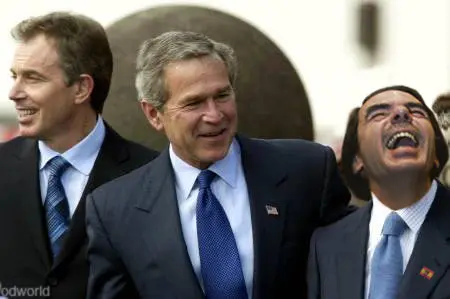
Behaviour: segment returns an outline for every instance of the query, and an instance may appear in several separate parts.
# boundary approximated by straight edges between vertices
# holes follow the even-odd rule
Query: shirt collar
[[[436,194],[437,188],[437,183],[434,179],[430,188],[426,194],[418,201],[412,205],[402,209],[396,211],[399,216],[403,219],[408,226],[411,231],[416,234],[419,230],[424,221],[427,214],[434,200]],[[373,204],[371,221],[375,222],[374,229],[377,229],[374,233],[378,235],[381,234],[384,222],[387,217],[392,211],[391,209],[386,206],[372,193],[372,200]]]
[[[172,166],[174,170],[176,184],[182,195],[182,199],[187,199],[195,184],[197,178],[201,170],[190,165],[176,155],[171,144],[169,145],[169,153]],[[235,138],[233,141],[227,154],[223,159],[218,161],[211,165],[208,169],[215,173],[231,187],[235,188],[237,184],[237,179],[238,163],[240,163],[240,147]]]
[[[95,127],[87,136],[74,146],[65,152],[61,154],[51,149],[43,141],[38,141],[38,145],[40,153],[40,162],[39,169],[42,170],[53,157],[60,155],[68,161],[71,165],[73,167],[85,175],[89,175],[92,169],[99,151],[104,139],[105,133],[105,126],[101,117],[99,115]]]

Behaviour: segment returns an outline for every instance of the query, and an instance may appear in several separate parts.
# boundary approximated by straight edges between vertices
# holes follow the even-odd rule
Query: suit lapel
[[[346,228],[344,237],[342,241],[338,246],[340,247],[336,252],[336,260],[337,270],[335,274],[337,279],[337,283],[339,295],[338,298],[355,299],[364,298],[365,280],[366,256],[369,231],[369,226],[372,204],[371,202],[364,207],[350,215],[353,219],[348,219],[349,223]]]
[[[174,182],[174,177],[170,161],[168,149],[165,149],[152,163],[148,171],[148,176],[143,180],[145,189],[135,208],[136,214],[135,218],[136,224],[135,231],[142,231],[142,237],[147,247],[147,251],[152,259],[162,271],[166,281],[170,284],[172,292],[176,293],[174,297],[181,298],[202,298],[203,294],[200,285],[193,269],[184,239],[181,226]],[[158,228],[154,232],[150,232],[142,227],[148,228],[152,230]]]
[[[43,208],[39,182],[39,171],[38,164],[39,158],[36,140],[25,139],[21,150],[18,154],[17,171],[11,174],[15,176],[12,184],[14,192],[11,197],[15,200],[19,201],[20,208],[23,214],[22,218],[25,222],[37,251],[46,269],[49,269],[51,264],[48,240]]]
[[[88,194],[101,185],[123,174],[124,170],[119,166],[122,162],[128,159],[129,154],[124,144],[125,141],[106,125],[105,138],[85,188],[72,218],[71,224],[64,245],[60,254],[55,260],[53,264],[53,269],[59,267],[66,260],[78,252],[79,247],[83,245],[86,241],[85,220],[85,201]]]
[[[280,190],[287,175],[284,169],[275,163],[279,157],[273,146],[264,142],[259,143],[241,136],[237,137],[241,147],[241,152],[242,162],[246,180],[250,203],[253,232],[254,254],[254,260],[253,297],[258,298],[265,296],[264,294],[268,294],[275,278],[284,226],[286,212],[286,203],[280,195],[284,193]]]
[[[420,229],[419,234],[401,284],[399,298],[403,299],[422,298],[427,298],[450,265],[450,227],[449,223],[450,211],[450,195],[448,190],[444,187],[439,185],[435,199]]]

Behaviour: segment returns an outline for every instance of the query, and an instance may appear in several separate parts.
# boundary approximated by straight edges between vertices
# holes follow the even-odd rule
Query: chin
[[[212,164],[225,158],[228,152],[228,149],[224,149],[218,150],[212,150],[205,152],[201,155],[202,157],[202,161],[208,161],[208,163]]]
[[[19,126],[19,135],[25,137],[32,137],[30,138],[38,137],[38,133],[31,127],[29,127]]]
[[[418,161],[413,161],[406,163],[406,162],[399,165],[394,165],[390,167],[389,166],[390,171],[397,173],[400,172],[405,173],[403,172],[410,173],[419,173],[417,172],[429,173],[429,168],[430,168],[426,163],[422,163]]]

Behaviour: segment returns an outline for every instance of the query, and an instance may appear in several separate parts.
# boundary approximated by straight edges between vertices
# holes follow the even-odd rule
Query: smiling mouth
[[[226,129],[222,129],[222,130],[214,132],[207,133],[199,135],[202,137],[214,137],[218,136],[222,134],[226,131]]]
[[[396,149],[400,147],[411,147],[416,148],[420,145],[417,138],[413,133],[409,132],[398,132],[391,136],[387,141],[385,145],[387,149],[392,150]]]
[[[19,109],[21,110],[17,110],[18,116],[20,117],[24,117],[33,115],[37,113],[37,110],[35,109]]]

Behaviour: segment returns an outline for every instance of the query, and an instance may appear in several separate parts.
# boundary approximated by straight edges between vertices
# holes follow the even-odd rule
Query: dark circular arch
[[[110,93],[104,109],[103,116],[117,131],[125,137],[155,149],[162,149],[167,143],[166,137],[151,129],[139,106],[134,85],[135,73],[135,61],[137,50],[142,41],[170,30],[183,30],[201,32],[216,40],[229,44],[235,49],[238,60],[239,70],[236,86],[239,122],[239,132],[251,137],[264,138],[302,138],[313,141],[313,123],[308,99],[300,78],[290,62],[275,44],[257,29],[240,19],[225,13],[204,7],[175,5],[155,7],[129,15],[106,28],[114,56],[114,70]]]

